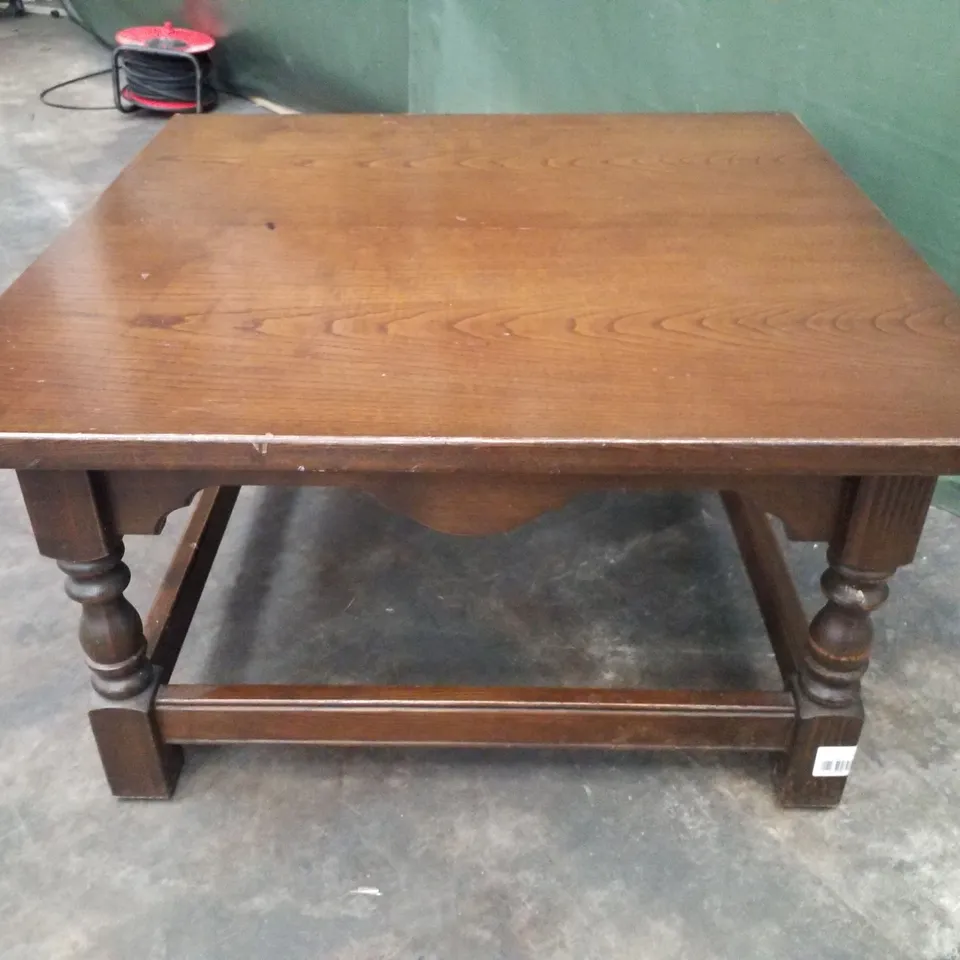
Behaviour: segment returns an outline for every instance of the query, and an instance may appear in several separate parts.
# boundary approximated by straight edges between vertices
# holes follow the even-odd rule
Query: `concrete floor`
[[[870,718],[843,807],[828,813],[782,812],[774,805],[762,757],[232,748],[193,750],[173,803],[117,803],[107,794],[84,717],[87,682],[74,636],[77,616],[52,563],[37,557],[14,478],[3,473],[0,486],[0,959],[71,958],[409,960],[709,960],[721,958],[944,960],[960,958],[960,617],[960,519],[932,511],[917,564],[897,577],[892,599],[880,615],[875,664],[864,683]],[[177,679],[387,680],[667,684],[681,676],[707,685],[775,683],[775,670],[731,542],[713,498],[668,494],[589,497],[508,535],[472,540],[442,538],[347,491],[248,491],[237,508]],[[163,121],[47,109],[35,100],[39,87],[105,63],[103,51],[68,23],[37,17],[0,28],[0,290],[96,196]],[[181,511],[162,537],[131,539],[132,598],[143,610],[184,519]],[[823,550],[805,545],[790,551],[807,602],[815,606]],[[109,103],[108,86],[96,82],[69,95]]]

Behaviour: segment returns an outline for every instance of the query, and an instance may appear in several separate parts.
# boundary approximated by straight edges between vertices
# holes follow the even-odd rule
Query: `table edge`
[[[798,438],[545,438],[320,436],[228,435],[24,434],[0,432],[0,469],[31,470],[177,470],[181,469],[312,472],[354,471],[397,472],[503,472],[541,474],[672,473],[776,473],[822,475],[936,475],[960,472],[960,438]]]

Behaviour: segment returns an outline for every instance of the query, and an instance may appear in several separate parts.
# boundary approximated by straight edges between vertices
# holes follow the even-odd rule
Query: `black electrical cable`
[[[191,60],[177,56],[164,56],[158,51],[142,52],[123,50],[120,54],[120,65],[126,80],[126,88],[137,97],[165,103],[184,103],[197,104],[196,68]],[[193,54],[200,69],[201,107],[207,110],[216,103],[217,95],[211,81],[212,64],[208,53]]]
[[[120,65],[126,80],[126,88],[135,96],[154,101],[196,104],[196,73],[193,63],[185,58],[174,56],[165,57],[159,52],[143,53],[125,50],[120,55]],[[54,84],[41,92],[38,98],[47,106],[68,110],[108,110],[116,107],[75,105],[48,101],[47,96],[55,91],[86,80],[112,73],[111,67]],[[217,103],[217,92],[212,83],[212,63],[207,53],[194,54],[200,67],[202,109],[209,109]]]
[[[103,110],[114,109],[114,105],[106,106],[94,106],[76,105],[53,102],[47,100],[48,94],[76,83],[111,73],[111,68],[106,68],[60,82],[45,89],[39,94],[39,98],[46,106],[67,110]]]

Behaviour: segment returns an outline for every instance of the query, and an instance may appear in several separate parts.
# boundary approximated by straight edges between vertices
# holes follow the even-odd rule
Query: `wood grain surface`
[[[782,470],[828,473],[934,473],[960,469],[960,308],[956,299],[794,119],[778,115],[549,117],[337,116],[175,118],[73,227],[0,298],[0,467],[181,466],[260,469],[596,469]]]

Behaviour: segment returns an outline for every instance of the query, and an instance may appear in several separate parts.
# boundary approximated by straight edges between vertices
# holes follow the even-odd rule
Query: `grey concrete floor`
[[[76,618],[53,564],[37,557],[13,476],[0,481],[0,953],[4,960],[72,958],[336,958],[340,960],[545,960],[696,960],[727,957],[945,960],[960,957],[960,622],[960,520],[933,510],[916,565],[900,574],[879,622],[876,658],[864,686],[870,717],[843,807],[827,813],[778,811],[762,757],[536,752],[348,751],[251,747],[192,750],[174,802],[117,804],[107,793],[84,716],[88,684],[74,637]],[[245,491],[195,622],[177,679],[245,679],[630,683],[775,684],[775,671],[728,533],[713,498],[673,494],[589,496],[508,535],[468,540],[441,537],[348,491]],[[0,25],[0,290],[82,210],[162,124],[160,120],[50,110],[35,100],[42,85],[104,64],[105,54],[72,25],[39,17]],[[136,576],[130,595],[143,610],[185,518],[180,512],[160,538],[132,538],[127,554]],[[823,550],[809,544],[789,549],[806,601],[814,607]],[[108,86],[97,82],[63,96],[108,103]]]

